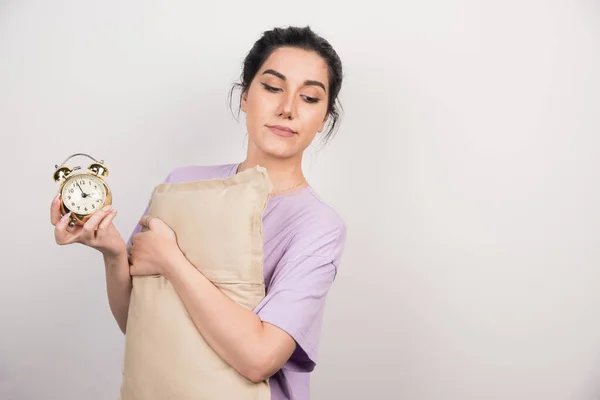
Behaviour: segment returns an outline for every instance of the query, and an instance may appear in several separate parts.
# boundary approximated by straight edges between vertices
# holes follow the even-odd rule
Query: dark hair
[[[315,52],[322,57],[328,66],[329,87],[328,92],[328,115],[327,132],[324,137],[324,141],[330,140],[338,126],[338,122],[340,115],[341,104],[338,98],[342,83],[343,74],[341,60],[329,42],[312,31],[310,27],[299,27],[276,28],[264,32],[261,38],[256,41],[243,62],[243,70],[240,77],[240,82],[234,84],[229,94],[230,107],[232,91],[236,88],[241,88],[240,101],[243,94],[248,88],[258,71],[269,56],[277,49],[281,47],[292,47]]]

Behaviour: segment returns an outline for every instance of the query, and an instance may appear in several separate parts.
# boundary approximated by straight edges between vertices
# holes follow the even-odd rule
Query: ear
[[[319,133],[321,133],[323,131],[328,119],[328,115],[327,114],[319,127],[318,132]]]
[[[247,112],[247,100],[248,92],[247,90],[243,92],[241,98],[241,109],[243,112]]]

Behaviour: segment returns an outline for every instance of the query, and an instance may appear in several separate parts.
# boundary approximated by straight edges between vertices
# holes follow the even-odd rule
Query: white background
[[[341,97],[345,112],[338,136],[324,149],[308,151],[305,171],[312,185],[345,219],[350,230],[344,260],[328,302],[319,358],[312,385],[313,399],[502,400],[582,400],[600,397],[600,189],[600,4],[595,1],[556,0],[482,1],[453,0],[344,2],[150,1],[0,0],[0,160],[2,168],[2,258],[0,284],[0,399],[114,399],[119,389],[123,340],[107,304],[102,259],[96,251],[82,246],[55,246],[48,210],[57,186],[51,179],[54,165],[80,150],[106,161],[119,214],[115,223],[126,238],[143,211],[152,188],[178,165],[238,162],[245,156],[245,121],[236,122],[227,107],[227,91],[240,74],[243,57],[263,31],[278,26],[309,24],[335,46],[345,65],[345,79]],[[71,160],[87,166],[87,158]]]

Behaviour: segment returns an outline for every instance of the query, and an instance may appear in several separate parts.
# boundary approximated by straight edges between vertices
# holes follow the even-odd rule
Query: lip
[[[275,134],[279,136],[285,137],[289,137],[293,136],[297,133],[290,128],[284,126],[276,125],[267,125],[268,128]]]

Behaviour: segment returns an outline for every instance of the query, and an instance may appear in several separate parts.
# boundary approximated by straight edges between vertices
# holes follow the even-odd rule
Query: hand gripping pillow
[[[148,215],[158,217],[175,231],[179,247],[190,262],[226,295],[245,308],[252,310],[264,297],[262,217],[272,185],[264,168],[256,166],[228,178],[189,182],[159,184],[152,193]],[[134,277],[127,324],[120,400],[270,400],[269,381],[254,383],[241,375],[221,358],[204,340],[180,298],[168,280],[161,276]]]

